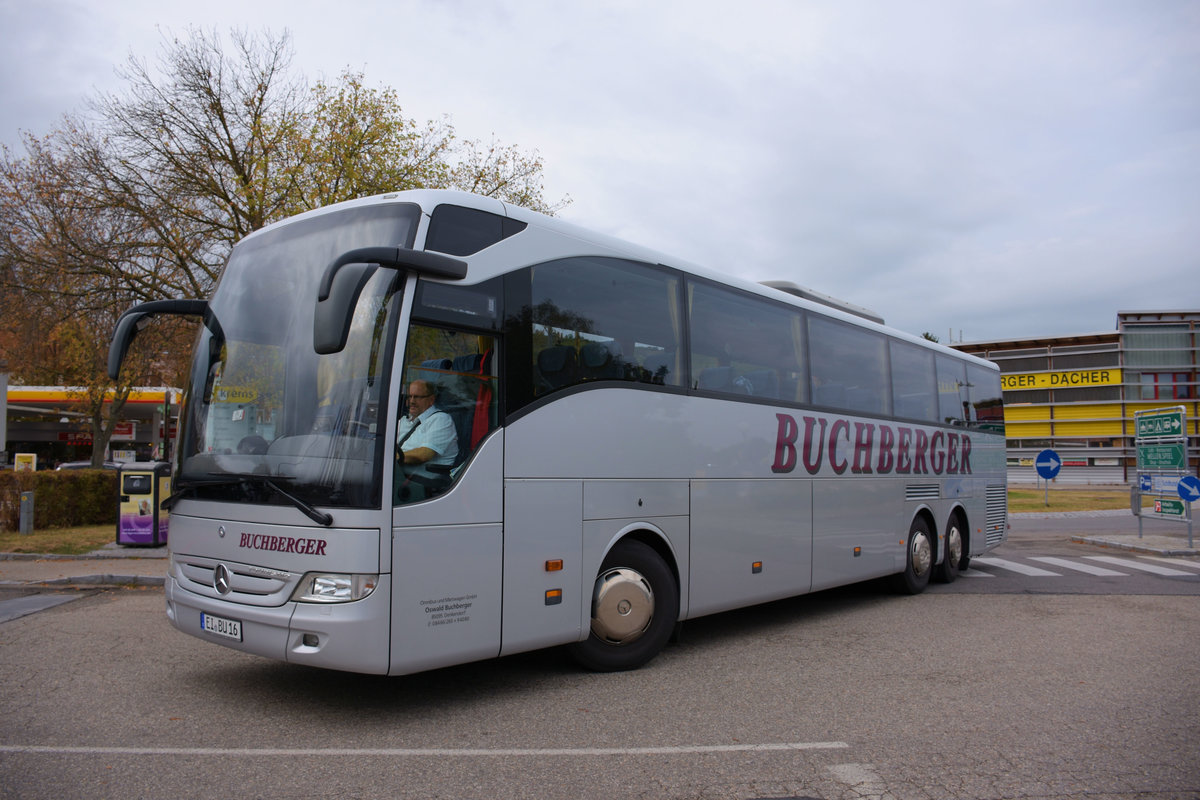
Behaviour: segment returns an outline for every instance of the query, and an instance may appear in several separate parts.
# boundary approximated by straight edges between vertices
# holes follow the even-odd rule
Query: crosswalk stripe
[[[1080,572],[1099,577],[1129,577],[1131,573],[1118,571],[1109,567],[1080,561],[1085,558],[1089,562],[1099,562],[1107,565],[1165,576],[1198,576],[1191,570],[1200,571],[1200,562],[1143,555],[1125,558],[1110,556],[1081,556],[1079,560],[1047,556],[1025,556],[1027,560],[1059,568]],[[1063,577],[1061,573],[1003,558],[978,556],[971,559],[971,565],[1002,569],[1032,577]],[[994,573],[975,569],[967,569],[960,573],[960,577],[977,578],[997,577]],[[1172,566],[1159,566],[1166,563]]]
[[[1125,568],[1130,568],[1142,571],[1165,576],[1194,576],[1195,573],[1174,568],[1109,556],[1085,556],[1089,560],[1118,565]]]
[[[1102,567],[1067,560],[1062,558],[1052,557],[1030,557],[1034,560],[1059,567],[1079,571],[1096,576],[1109,577],[1127,577],[1128,573],[1120,572]]]
[[[976,557],[972,559],[972,564],[979,564],[1004,569],[1028,576],[1035,577],[1061,577],[1060,573],[1053,572],[1039,568],[999,558],[989,557]]]
[[[1196,562],[1179,559],[1175,559],[1152,556],[1139,556],[1141,559],[1163,563],[1172,564],[1173,566],[1186,567],[1191,569],[1200,570],[1200,562]]]

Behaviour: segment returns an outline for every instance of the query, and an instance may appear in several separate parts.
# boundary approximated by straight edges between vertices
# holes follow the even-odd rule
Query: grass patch
[[[1101,488],[1048,489],[1048,502],[1046,489],[1009,489],[1008,494],[1009,509],[1010,513],[1031,512],[1056,512],[1130,509],[1130,491],[1128,487]]]
[[[0,531],[0,552],[76,555],[90,552],[116,540],[116,524],[99,525],[59,528],[35,529],[32,534],[26,535],[10,531]]]

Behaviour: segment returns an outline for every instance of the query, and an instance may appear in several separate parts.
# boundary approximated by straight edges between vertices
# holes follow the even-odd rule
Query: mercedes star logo
[[[223,564],[218,564],[214,572],[213,585],[218,594],[223,595],[227,595],[231,590],[231,577],[228,568]]]

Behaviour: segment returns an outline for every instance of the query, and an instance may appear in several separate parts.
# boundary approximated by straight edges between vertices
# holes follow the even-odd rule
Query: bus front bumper
[[[303,665],[371,674],[387,674],[389,667],[390,588],[387,581],[382,581],[368,597],[353,602],[324,604],[291,602],[275,607],[259,607],[217,600],[190,592],[170,574],[165,584],[167,618],[180,631],[209,642],[256,655]]]

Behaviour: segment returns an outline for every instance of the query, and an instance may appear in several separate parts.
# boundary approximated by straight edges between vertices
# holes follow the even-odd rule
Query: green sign
[[[1184,517],[1187,505],[1180,499],[1160,498],[1154,500],[1154,512],[1161,515]]]
[[[1137,466],[1139,470],[1185,470],[1187,465],[1185,455],[1185,446],[1181,443],[1173,443],[1171,444],[1161,444],[1139,445],[1137,449]]]
[[[1165,409],[1160,411],[1146,412],[1136,416],[1136,435],[1138,439],[1151,438],[1157,438],[1180,437],[1185,435],[1184,414],[1182,409]]]

